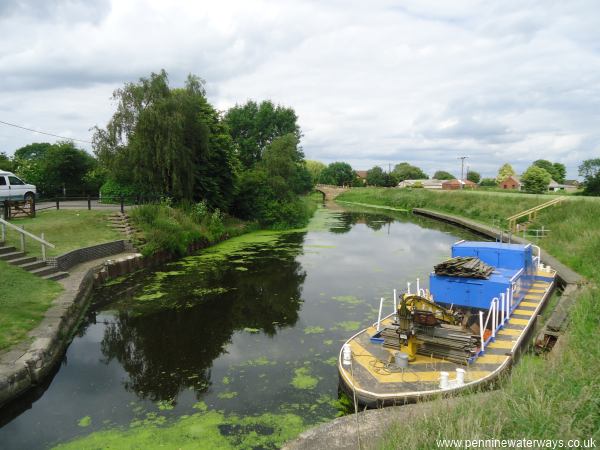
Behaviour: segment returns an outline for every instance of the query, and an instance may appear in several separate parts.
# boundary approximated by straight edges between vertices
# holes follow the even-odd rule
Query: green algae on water
[[[311,375],[310,367],[302,367],[294,370],[295,374],[292,380],[291,384],[298,389],[311,389],[315,388],[319,381],[319,379]]]
[[[304,329],[304,333],[307,334],[319,334],[324,332],[326,330],[322,327],[318,326],[309,326]]]
[[[78,426],[81,427],[87,427],[92,424],[92,420],[90,416],[85,416],[78,421]]]
[[[334,341],[330,339],[328,339],[323,341],[323,344],[328,346],[332,345]]]
[[[350,295],[343,295],[341,296],[336,296],[332,297],[332,299],[338,302],[347,304],[352,305],[356,305],[364,302],[362,300],[354,296]]]
[[[348,332],[355,331],[359,329],[361,324],[357,321],[344,321],[337,323],[334,328],[335,329],[340,329]]]
[[[172,399],[168,400],[161,400],[157,402],[157,406],[159,410],[170,410],[174,409],[174,400]]]
[[[159,299],[165,296],[167,294],[164,292],[159,292],[156,292],[144,294],[135,297],[135,300],[144,301],[150,301]]]
[[[329,358],[323,361],[324,363],[332,366],[336,366],[337,364],[337,357],[334,356],[334,357]]]
[[[178,420],[170,422],[159,420],[137,426],[132,426],[128,429],[111,428],[96,432],[59,445],[55,448],[61,450],[78,449],[124,449],[153,448],[178,449],[222,449],[279,448],[286,442],[295,437],[307,427],[302,418],[297,415],[289,413],[279,414],[266,413],[258,416],[239,417],[235,415],[225,416],[221,411],[204,411],[180,417]],[[246,430],[251,432],[243,433],[235,432],[235,430]]]
[[[238,394],[237,392],[233,391],[225,391],[220,393],[216,396],[220,399],[230,399],[235,398]]]
[[[197,288],[192,291],[194,295],[202,297],[203,296],[221,294],[228,292],[231,289],[221,287],[218,287],[214,288]]]

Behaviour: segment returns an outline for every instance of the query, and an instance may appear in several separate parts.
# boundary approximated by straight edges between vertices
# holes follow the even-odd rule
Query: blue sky
[[[432,173],[439,168],[459,174],[459,156],[468,155],[468,166],[488,176],[495,175],[499,166],[506,161],[522,172],[534,159],[543,158],[566,164],[569,178],[574,178],[581,160],[600,156],[600,6],[597,1],[509,1],[495,2],[453,1],[222,1],[218,2],[168,1],[3,0],[0,4],[0,120],[89,141],[93,125],[104,126],[115,109],[110,97],[114,89],[164,67],[174,85],[180,85],[189,72],[204,77],[209,99],[221,110],[250,99],[269,99],[296,109],[304,135],[302,142],[306,157],[323,161],[348,160],[357,170],[409,161]],[[0,150],[9,153],[27,143],[52,139],[0,125]]]

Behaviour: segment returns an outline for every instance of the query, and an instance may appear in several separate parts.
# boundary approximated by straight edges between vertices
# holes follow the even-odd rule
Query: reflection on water
[[[451,243],[463,236],[455,229],[413,216],[319,209],[308,230],[289,233],[260,233],[235,239],[191,257],[167,265],[152,273],[142,271],[96,292],[95,307],[68,350],[64,363],[40,400],[25,398],[5,409],[0,436],[1,448],[43,448],[97,431],[158,425],[166,427],[164,432],[201,410],[220,425],[216,432],[231,445],[250,445],[248,439],[261,435],[266,439],[259,446],[273,447],[267,435],[276,434],[271,423],[279,423],[281,439],[288,423],[294,423],[292,433],[338,414],[336,357],[341,344],[350,334],[374,321],[380,296],[390,297],[393,288],[403,287],[406,281],[421,277],[424,286],[431,267],[449,254]]]

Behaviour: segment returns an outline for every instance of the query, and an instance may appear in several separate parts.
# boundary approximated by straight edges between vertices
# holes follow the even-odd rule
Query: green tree
[[[553,180],[559,183],[564,183],[565,178],[566,174],[566,168],[564,164],[558,163],[553,163],[547,160],[540,159],[533,162],[533,165],[542,168],[548,172],[551,176]]]
[[[367,171],[366,181],[368,185],[373,186],[386,186],[386,179],[385,174],[380,166],[376,166],[371,169]]]
[[[326,165],[320,161],[310,160],[305,160],[306,167],[309,172],[310,173],[313,185],[318,183],[322,172],[326,167]]]
[[[342,162],[335,162],[330,164],[321,172],[320,183],[325,184],[341,186],[348,185],[352,185],[356,177],[356,173],[348,163]]]
[[[312,186],[310,175],[304,164],[301,152],[298,147],[298,138],[291,133],[275,139],[264,151],[261,160],[254,168],[242,172],[240,179],[240,186],[234,202],[234,211],[239,217],[250,220],[256,220],[263,225],[278,228],[284,228],[304,225],[309,217],[309,213],[305,205],[298,196],[309,191]]]
[[[264,151],[260,165],[263,167],[271,178],[280,178],[278,183],[286,185],[293,194],[304,194],[311,190],[312,185],[310,173],[308,172],[303,159],[303,155],[298,146],[299,142],[295,134],[290,133],[275,139]]]
[[[516,175],[516,173],[512,167],[509,163],[504,163],[500,168],[497,175],[496,180],[497,184],[498,184],[502,182],[508,178],[508,177]]]
[[[150,193],[169,196],[179,199],[206,200],[211,207],[227,208],[233,194],[237,167],[234,155],[234,143],[218,113],[206,100],[203,81],[194,75],[188,75],[184,88],[174,89],[169,88],[167,73],[163,70],[158,74],[152,73],[149,78],[142,78],[136,83],[126,83],[124,87],[115,91],[113,96],[118,108],[104,130],[97,127],[93,138],[94,150],[103,166],[108,170],[110,178],[123,186],[135,186],[138,193]]]
[[[90,178],[97,166],[97,160],[85,151],[76,147],[72,141],[61,141],[48,147],[40,154],[25,156],[17,161],[16,173],[29,183],[36,185],[38,192],[42,195],[52,196],[65,191],[67,195],[80,195],[84,193],[96,192],[99,186]]]
[[[440,170],[435,172],[432,178],[434,179],[441,180],[451,180],[457,178],[449,172]]]
[[[481,178],[481,176],[478,172],[470,170],[467,173],[467,180],[471,181],[476,184],[480,182]]]
[[[561,184],[565,182],[566,174],[566,167],[564,164],[560,163],[555,163],[553,164],[554,172],[554,180]]]
[[[551,180],[551,175],[544,169],[538,166],[532,165],[525,171],[521,177],[521,179],[525,191],[531,193],[543,193],[547,191],[549,184]]]
[[[393,174],[389,173],[385,173],[381,167],[375,166],[367,172],[367,176],[366,178],[367,184],[372,186],[391,187],[397,185],[397,178]]]
[[[496,179],[492,178],[482,178],[480,182],[480,186],[487,187],[496,187],[497,185]]]
[[[33,143],[20,148],[15,151],[14,156],[15,160],[32,160],[43,159],[47,150],[53,145],[45,142],[43,143]]]
[[[409,179],[428,179],[428,177],[419,167],[413,166],[406,162],[402,162],[394,167],[393,173],[399,183],[400,182]]]
[[[258,104],[252,100],[243,105],[236,105],[226,113],[225,120],[237,148],[239,158],[243,167],[247,169],[252,167],[261,160],[263,151],[276,138],[289,133],[294,134],[299,141],[301,137],[301,132],[297,122],[297,117],[294,110],[280,105],[275,106],[269,99]]]
[[[585,195],[600,195],[600,158],[593,159],[584,160],[579,167],[579,175],[584,178],[583,186]]]
[[[86,175],[94,169],[97,163],[96,159],[83,150],[78,148],[71,141],[63,141],[49,147],[40,161],[41,163],[43,179],[40,184],[45,188],[46,193],[51,194],[65,190],[67,195],[80,194],[87,190]]]
[[[0,152],[0,170],[8,171],[12,171],[13,169],[13,161],[7,156],[5,152]]]

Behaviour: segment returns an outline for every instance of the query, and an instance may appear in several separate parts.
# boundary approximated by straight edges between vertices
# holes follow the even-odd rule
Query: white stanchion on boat
[[[456,378],[455,385],[458,386],[463,386],[465,383],[464,379],[465,377],[465,370],[461,368],[457,368],[456,371]]]
[[[492,340],[496,339],[495,338],[495,334],[497,325],[497,306],[496,308],[497,302],[497,298],[492,299]]]
[[[383,296],[380,300],[379,312],[378,314],[377,329],[378,333],[380,331],[381,317],[382,315],[382,311],[384,299]]]
[[[439,385],[440,389],[448,389],[449,387],[449,373],[444,371],[441,371],[440,374],[440,383]]]
[[[350,344],[346,343],[347,344],[344,344],[342,352],[343,356],[343,364],[346,365],[350,365],[351,363],[352,357]]]
[[[506,313],[505,313],[507,301],[508,299],[507,295],[505,293],[501,293],[501,306],[500,317],[500,321],[499,325],[502,326],[504,325]]]
[[[420,280],[418,277],[416,280],[416,291],[419,296],[420,294]]]
[[[411,283],[409,282],[407,282],[407,294],[409,294],[410,296],[411,292]]]
[[[483,353],[484,351],[484,347],[485,343],[484,338],[484,329],[483,316],[483,312],[479,310],[480,335],[481,343],[481,347],[480,352]]]
[[[510,314],[510,312],[512,304],[512,291],[510,287],[506,289],[506,302],[507,310],[505,313],[505,322],[508,322]],[[511,306],[508,305],[510,304]]]
[[[394,313],[396,313],[397,309],[397,290],[395,289],[393,289],[393,297]]]

